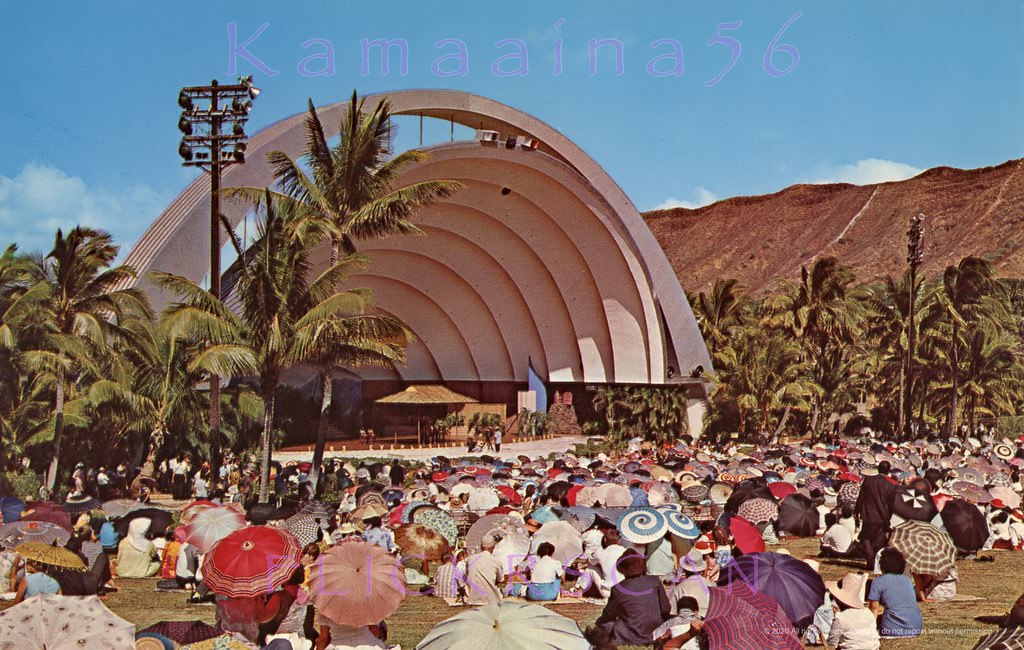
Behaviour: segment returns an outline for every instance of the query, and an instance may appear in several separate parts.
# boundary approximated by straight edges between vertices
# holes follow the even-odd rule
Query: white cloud
[[[694,200],[684,200],[672,197],[667,198],[652,209],[655,210],[663,210],[682,207],[683,208],[694,209],[708,205],[717,201],[718,197],[710,191],[703,187],[697,187],[694,192]]]
[[[137,184],[113,190],[99,187],[89,187],[82,178],[70,175],[54,167],[30,163],[25,165],[14,177],[0,176],[0,247],[5,247],[10,243],[17,243],[22,252],[35,251],[45,253],[52,248],[54,236],[58,227],[66,231],[78,224],[107,230],[122,247],[122,254],[126,253],[132,243],[169,202],[170,198],[145,185]]]
[[[904,163],[874,158],[868,158],[856,162],[852,164],[842,165],[827,169],[816,180],[807,181],[813,184],[844,183],[849,183],[857,185],[866,185],[894,181],[899,181],[908,179],[919,174],[924,170]]]

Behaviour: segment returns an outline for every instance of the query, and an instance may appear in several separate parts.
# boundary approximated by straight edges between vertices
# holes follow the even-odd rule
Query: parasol
[[[388,513],[388,509],[383,504],[373,503],[369,503],[358,506],[351,514],[352,518],[365,520],[377,517],[382,517]]]
[[[667,523],[663,514],[654,508],[646,507],[641,507],[628,510],[618,519],[617,526],[621,534],[626,540],[635,544],[647,544],[662,539],[668,531]]]
[[[0,650],[32,648],[134,648],[135,625],[111,612],[96,596],[75,597],[46,594],[39,594],[0,613]]]
[[[556,521],[543,524],[533,536],[531,542],[531,551],[535,553],[540,544],[544,542],[550,542],[555,548],[553,557],[564,566],[568,566],[572,561],[582,555],[583,549],[581,534],[566,521]]]
[[[189,621],[161,621],[143,630],[138,634],[157,634],[165,637],[179,644],[185,644],[196,643],[219,636],[223,633],[217,628],[199,620]]]
[[[592,508],[581,506],[572,506],[562,511],[561,519],[570,523],[575,529],[581,533],[593,526],[597,516],[597,511]]]
[[[48,522],[36,521],[18,521],[0,526],[0,544],[7,548],[11,548],[26,542],[35,542],[49,544],[55,541],[62,545],[66,543],[70,537],[70,533],[62,527]]]
[[[955,566],[956,548],[950,536],[931,524],[923,521],[914,520],[904,522],[894,527],[889,544],[903,553],[912,572],[924,575],[944,576]]]
[[[39,542],[25,542],[16,547],[14,551],[26,559],[54,567],[80,570],[85,571],[86,567],[82,559],[75,553],[62,546],[58,546],[52,543],[48,544]]]
[[[704,628],[709,650],[799,650],[803,647],[791,633],[784,629],[776,629],[780,626],[775,617],[768,615],[740,596],[742,589],[734,588],[733,593],[721,588],[709,588],[707,613]]]
[[[245,527],[245,511],[235,503],[221,507],[208,507],[195,508],[190,511],[190,521],[185,528],[185,541],[193,545],[202,553],[207,553],[215,543],[232,532]]]
[[[216,543],[206,555],[202,569],[205,584],[215,593],[234,598],[255,596],[270,593],[285,583],[300,565],[299,560],[302,548],[294,535],[286,530],[264,526],[252,526],[232,532]]]
[[[591,646],[580,630],[575,621],[539,605],[507,601],[503,601],[463,612],[437,624],[417,646],[414,650],[529,650],[541,648],[564,650],[588,650]]]
[[[70,515],[75,515],[101,508],[101,502],[94,498],[88,495],[82,495],[77,497],[68,497],[63,505],[64,510]]]
[[[750,522],[754,524],[775,521],[779,515],[779,506],[773,499],[761,498],[753,498],[740,503],[735,513]]]
[[[303,546],[316,542],[321,538],[322,532],[320,525],[312,515],[299,513],[285,520],[284,527],[295,535],[299,542]]]
[[[893,513],[906,520],[926,522],[931,521],[938,514],[938,510],[930,494],[922,490],[907,486],[900,486],[895,489],[893,508]]]
[[[944,526],[959,550],[966,552],[973,552],[981,549],[989,534],[988,524],[985,517],[976,506],[961,500],[953,500],[946,503],[941,511],[941,518]]]
[[[497,539],[503,539],[507,537],[514,537],[525,540],[525,547],[529,548],[529,534],[522,520],[517,517],[501,514],[494,514],[481,517],[469,527],[465,537],[465,544],[470,553],[479,552],[481,541],[485,535],[490,534]]]
[[[21,514],[25,507],[24,503],[21,499],[11,496],[0,496],[0,516],[4,522],[14,522],[20,519]]]
[[[403,568],[395,557],[376,545],[359,542],[353,542],[332,547],[320,556],[314,565],[309,580],[310,597],[319,614],[339,625],[358,627],[376,624],[390,616],[396,611],[407,593]]]
[[[782,499],[796,492],[796,487],[794,484],[784,481],[776,481],[768,485],[769,490],[776,499]]]
[[[457,545],[459,534],[458,525],[452,516],[448,513],[438,508],[422,508],[418,509],[413,513],[412,522],[431,529],[438,533],[445,538],[449,545],[453,547]]]
[[[799,537],[809,537],[815,535],[820,523],[818,510],[810,498],[802,494],[792,494],[783,499],[779,507],[777,526],[778,531]]]
[[[112,517],[121,517],[133,510],[143,509],[147,505],[131,499],[120,498],[106,501],[102,504],[101,509]]]
[[[395,542],[400,548],[403,555],[434,561],[440,561],[444,554],[449,548],[449,543],[441,534],[434,530],[420,524],[413,523],[402,525],[395,529]]]
[[[745,554],[760,552],[764,552],[766,547],[763,537],[759,529],[751,523],[739,516],[733,516],[729,521],[729,528],[730,532],[733,537],[737,547]]]
[[[719,587],[733,587],[737,583],[744,583],[758,593],[770,596],[780,605],[789,621],[799,629],[806,628],[811,622],[815,611],[823,602],[826,589],[821,576],[806,563],[789,555],[771,552],[746,554],[735,559],[724,568],[718,582]]]
[[[114,529],[123,537],[127,536],[128,528],[131,521],[137,518],[148,518],[151,522],[147,532],[147,536],[162,536],[165,532],[172,522],[172,515],[167,511],[151,507],[146,507],[139,509],[133,510],[118,519],[114,524]]]
[[[700,531],[698,526],[693,519],[680,511],[666,508],[661,510],[665,518],[666,522],[667,532],[677,537],[684,539],[695,539],[700,536]]]
[[[837,500],[839,505],[854,508],[859,497],[860,490],[861,486],[859,482],[851,481],[841,485],[837,492]]]
[[[21,514],[21,521],[36,521],[52,523],[64,529],[70,533],[73,529],[69,514],[62,508],[59,505],[48,502],[29,503]]]
[[[337,509],[329,504],[319,500],[314,500],[303,503],[299,510],[300,513],[307,514],[319,519],[327,520],[337,514]]]

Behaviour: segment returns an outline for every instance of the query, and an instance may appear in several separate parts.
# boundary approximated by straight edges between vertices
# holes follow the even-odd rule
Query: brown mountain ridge
[[[861,186],[848,184],[795,185],[770,195],[731,198],[697,209],[677,208],[647,212],[643,215],[687,291],[703,291],[720,278],[737,278],[748,291],[761,295],[780,279],[798,279],[801,266],[822,257],[831,255],[855,269],[859,281],[869,282],[889,274],[898,276],[906,270],[906,232],[914,214],[925,214],[923,271],[930,279],[968,254],[989,257],[1000,277],[1024,277],[1024,159],[1011,160],[997,166],[967,170],[944,167],[932,168],[908,180]]]

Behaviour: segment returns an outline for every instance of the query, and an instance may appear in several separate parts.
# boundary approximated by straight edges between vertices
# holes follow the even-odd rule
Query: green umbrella
[[[539,648],[557,648],[561,650],[587,650],[591,647],[574,621],[538,605],[504,601],[464,612],[438,623],[417,646],[415,650],[535,650]]]

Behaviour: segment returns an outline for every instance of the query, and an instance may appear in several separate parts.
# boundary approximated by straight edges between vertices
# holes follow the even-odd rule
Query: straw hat
[[[859,609],[864,608],[863,594],[864,582],[862,575],[854,573],[848,573],[839,582],[831,581],[825,581],[826,588],[835,598],[844,604],[852,608]]]

